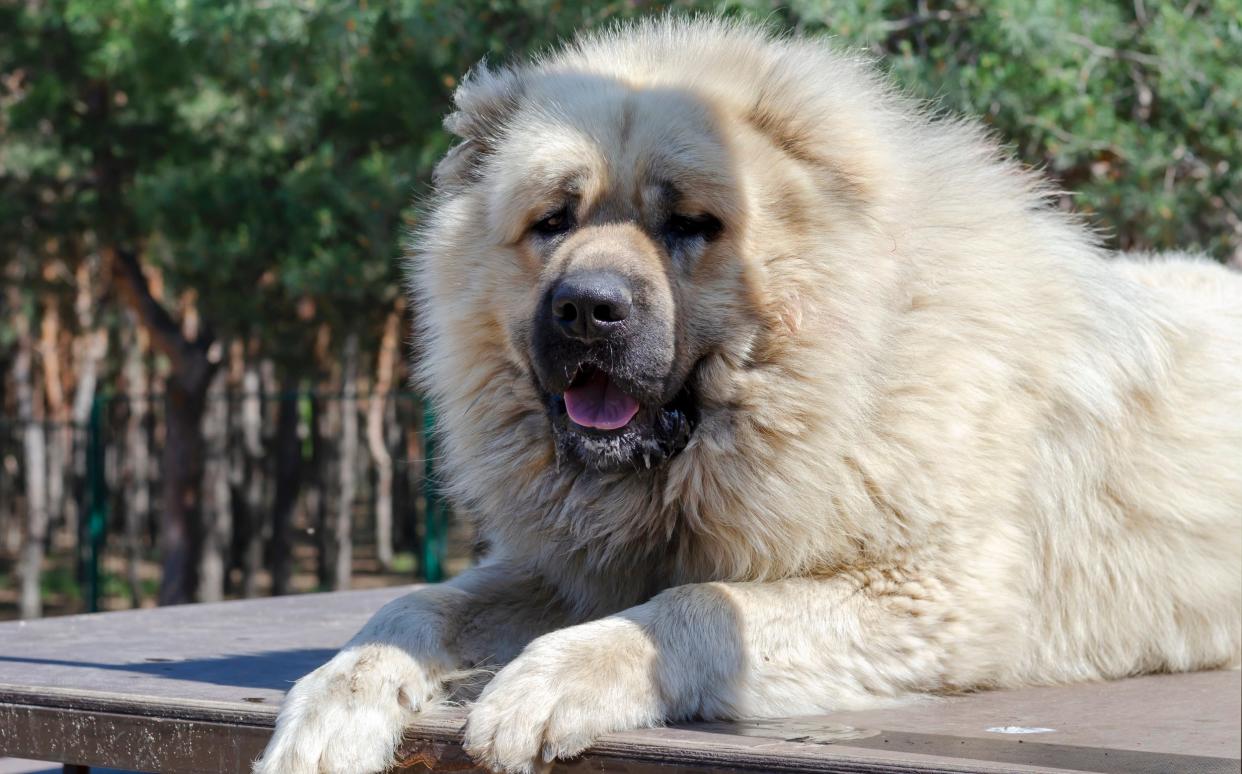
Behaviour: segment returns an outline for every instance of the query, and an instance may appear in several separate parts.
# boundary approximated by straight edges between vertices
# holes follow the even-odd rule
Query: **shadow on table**
[[[336,649],[289,649],[289,650],[234,654],[206,658],[174,659],[150,657],[138,662],[117,664],[89,661],[16,656],[0,656],[0,663],[18,663],[64,667],[77,667],[144,674],[174,679],[228,686],[287,690],[292,682],[319,666],[336,653]]]
[[[9,758],[0,758],[0,774],[63,774],[64,770],[62,764]],[[90,774],[143,774],[140,772],[135,772],[127,770],[90,767]]]

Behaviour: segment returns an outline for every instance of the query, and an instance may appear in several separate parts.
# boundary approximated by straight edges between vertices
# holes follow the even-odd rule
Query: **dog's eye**
[[[665,233],[668,238],[675,240],[702,239],[706,241],[710,241],[716,238],[724,227],[719,220],[710,214],[692,215],[686,215],[674,214],[668,220],[665,226]]]
[[[535,234],[545,237],[553,237],[563,234],[571,229],[573,225],[573,215],[566,206],[540,219],[532,226],[532,230]]]

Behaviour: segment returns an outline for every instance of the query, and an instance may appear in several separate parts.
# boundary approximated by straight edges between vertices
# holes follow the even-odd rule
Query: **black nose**
[[[572,274],[562,279],[554,288],[551,301],[551,310],[556,325],[566,336],[587,342],[599,340],[619,330],[630,315],[633,306],[631,286],[625,278],[612,272],[602,271],[590,271]]]

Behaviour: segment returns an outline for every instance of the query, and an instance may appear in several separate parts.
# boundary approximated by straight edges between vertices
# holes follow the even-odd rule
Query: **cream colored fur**
[[[493,546],[483,566],[387,606],[337,657],[293,687],[258,772],[374,772],[390,762],[403,725],[444,696],[460,669],[502,667],[469,712],[467,749],[496,770],[533,771],[547,758],[577,754],[602,733],[689,718],[782,715],[862,707],[928,692],[1118,678],[1139,673],[1237,666],[1242,654],[1242,276],[1196,256],[1130,257],[1105,254],[1079,222],[1049,205],[1039,179],[1010,160],[972,123],[928,116],[888,88],[866,65],[823,44],[723,22],[662,20],[621,27],[523,67],[477,71],[461,85],[450,126],[463,139],[438,170],[439,195],[414,247],[412,289],[421,313],[422,381],[438,408],[449,492]],[[641,242],[644,181],[665,168],[725,222],[725,238],[692,268],[670,267],[670,292],[685,350],[697,350],[693,379],[704,413],[687,449],[663,466],[604,476],[558,462],[523,344],[539,292],[553,270],[521,245],[544,189],[569,172],[585,175],[585,200],[638,202],[610,226]]]

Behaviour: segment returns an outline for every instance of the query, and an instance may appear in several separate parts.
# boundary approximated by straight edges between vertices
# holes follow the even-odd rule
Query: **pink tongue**
[[[626,426],[639,410],[638,402],[613,384],[607,375],[602,370],[596,370],[579,384],[568,389],[564,394],[565,405],[570,419],[580,426],[604,430],[613,430]]]

